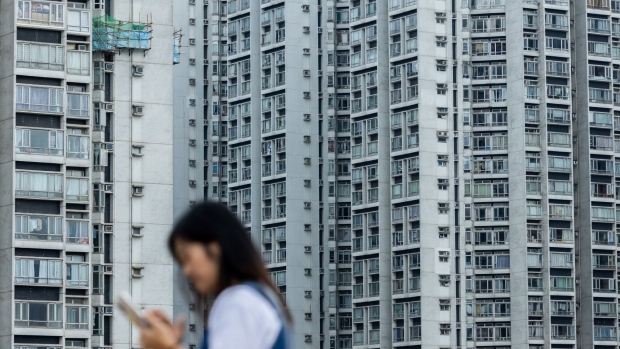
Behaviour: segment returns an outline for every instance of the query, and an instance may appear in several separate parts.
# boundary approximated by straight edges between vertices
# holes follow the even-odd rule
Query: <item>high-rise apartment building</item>
[[[137,334],[114,306],[117,295],[126,291],[143,307],[155,306],[173,313],[172,260],[165,251],[165,239],[172,224],[172,92],[173,50],[172,1],[116,0],[0,0],[0,222],[0,293],[0,347],[15,349],[137,348]]]
[[[178,149],[180,183],[189,179],[189,190],[179,190],[178,208],[202,198],[226,202],[246,224],[296,321],[296,348],[552,348],[618,348],[618,214],[620,159],[620,0],[435,0],[190,1],[176,18],[189,34],[188,57],[181,61],[182,78],[175,80],[177,116],[178,142],[189,149]]]

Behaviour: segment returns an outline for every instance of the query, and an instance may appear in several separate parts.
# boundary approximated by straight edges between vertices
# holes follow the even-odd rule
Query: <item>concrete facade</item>
[[[615,268],[616,243],[614,175],[618,175],[614,134],[618,129],[615,94],[617,42],[620,31],[620,2],[603,0],[566,1],[562,0],[461,0],[319,1],[237,0],[179,4],[175,19],[189,32],[188,55],[177,69],[175,115],[185,115],[175,123],[179,169],[175,169],[175,181],[189,189],[178,189],[177,213],[196,200],[209,199],[227,203],[245,223],[296,320],[296,347],[345,348],[541,348],[617,347]],[[196,148],[187,145],[187,138],[196,140]]]
[[[172,1],[124,1],[4,1],[0,3],[0,65],[1,135],[0,195],[3,236],[0,243],[2,261],[0,311],[3,315],[0,346],[4,348],[134,348],[139,346],[137,334],[113,305],[121,292],[127,291],[142,308],[158,307],[173,315],[173,266],[165,242],[172,224],[173,180],[173,108]],[[105,15],[122,21],[116,29],[126,33],[129,21],[137,25],[132,30],[148,34],[146,41],[121,43],[97,30],[113,29],[111,21],[103,28],[92,20]]]

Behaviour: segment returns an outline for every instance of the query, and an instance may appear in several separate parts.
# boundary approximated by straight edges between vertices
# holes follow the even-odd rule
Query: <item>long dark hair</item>
[[[281,307],[288,322],[292,323],[292,318],[278,292],[270,279],[259,254],[252,242],[247,231],[235,215],[224,205],[213,202],[203,202],[195,206],[180,219],[174,228],[168,240],[168,246],[173,256],[178,260],[175,251],[175,245],[178,240],[201,243],[206,246],[210,243],[215,242],[219,243],[221,250],[218,288],[215,294],[218,294],[235,282],[244,282],[249,281],[261,284],[272,290],[278,298]]]

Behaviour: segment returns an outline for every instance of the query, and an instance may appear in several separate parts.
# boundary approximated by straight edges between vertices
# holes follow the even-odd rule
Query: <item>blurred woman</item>
[[[227,207],[216,203],[204,202],[191,209],[176,225],[169,239],[169,249],[198,294],[216,298],[210,312],[202,349],[291,349],[289,331],[292,322],[291,317],[269,277],[258,252],[254,247],[247,231],[237,218]],[[145,316],[150,326],[141,329],[141,343],[147,349],[180,349],[184,325],[182,319],[173,324],[161,311],[152,311]]]

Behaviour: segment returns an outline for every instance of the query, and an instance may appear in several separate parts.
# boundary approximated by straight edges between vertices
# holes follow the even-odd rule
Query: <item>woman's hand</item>
[[[181,316],[177,319],[177,323],[173,324],[170,319],[168,319],[164,313],[158,310],[157,310],[146,313],[145,318],[151,327],[141,328],[141,342],[145,349],[175,349],[179,348],[179,344],[183,338],[184,331],[185,319]]]

